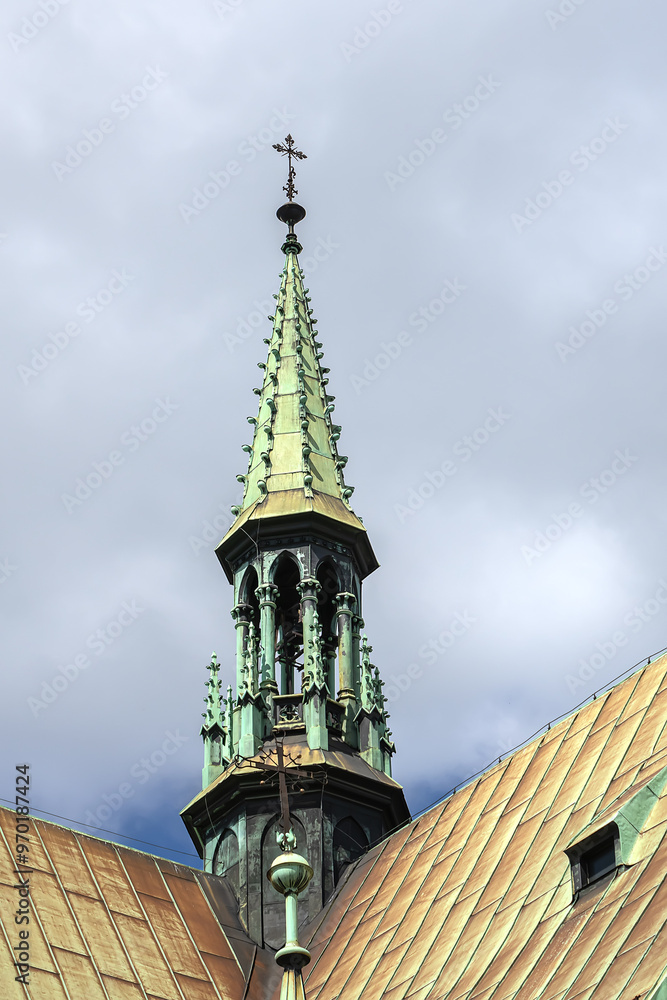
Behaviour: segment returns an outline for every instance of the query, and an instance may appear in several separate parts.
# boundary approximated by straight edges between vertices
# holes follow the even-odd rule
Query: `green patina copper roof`
[[[255,390],[260,400],[257,418],[247,417],[254,430],[252,445],[243,446],[248,455],[247,474],[237,477],[244,485],[243,501],[231,510],[238,516],[226,537],[232,536],[247,520],[300,513],[315,512],[363,532],[364,526],[351,509],[349,502],[353,489],[344,483],[343,469],[348,459],[338,454],[337,443],[342,428],[333,421],[334,397],[327,393],[328,369],[321,366],[323,344],[318,340],[308,294],[298,260],[301,247],[293,233],[289,233],[282,248],[286,256],[275,312],[271,336],[268,340],[268,361],[258,364],[263,374],[262,385]]]

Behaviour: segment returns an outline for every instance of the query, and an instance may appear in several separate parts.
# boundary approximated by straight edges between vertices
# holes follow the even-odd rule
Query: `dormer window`
[[[615,837],[611,836],[600,844],[585,852],[580,859],[582,882],[582,887],[593,884],[617,868],[616,862]]]
[[[615,823],[611,823],[566,851],[571,862],[574,895],[575,901],[581,892],[624,869],[621,858],[619,833]]]

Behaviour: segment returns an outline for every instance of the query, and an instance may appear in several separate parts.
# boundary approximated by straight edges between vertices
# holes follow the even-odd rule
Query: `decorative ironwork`
[[[283,155],[287,155],[288,159],[288,177],[287,184],[283,186],[289,202],[293,201],[294,197],[298,192],[294,185],[294,180],[296,173],[292,162],[292,158],[300,160],[307,158],[306,154],[296,149],[294,141],[289,133],[283,143],[273,144],[273,148]]]

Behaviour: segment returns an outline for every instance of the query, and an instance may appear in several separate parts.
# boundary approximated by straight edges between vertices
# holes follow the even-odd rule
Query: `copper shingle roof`
[[[4,1000],[128,1000],[223,1000],[244,996],[245,983],[254,965],[256,980],[262,979],[269,988],[279,976],[246,938],[238,922],[235,904],[222,879],[42,821],[30,821],[30,889],[32,917],[29,927],[31,962],[29,993],[16,981],[11,947],[19,942],[13,916],[17,904],[15,867],[8,847],[15,841],[15,813],[0,808],[0,997]]]
[[[667,836],[667,680],[666,655],[569,717],[368,852],[350,871],[311,931],[312,962],[305,971],[307,1000],[510,1000],[647,1000],[667,975]],[[257,950],[242,931],[226,880],[41,821],[31,821],[31,968],[29,993],[14,981],[12,946],[15,942],[16,879],[10,847],[14,842],[15,813],[0,807],[0,997],[5,1000],[258,1000],[278,995],[280,974],[268,951]],[[640,824],[624,871],[591,887],[574,904],[567,847],[620,814]]]
[[[621,1000],[647,997],[667,974],[667,788],[656,798],[632,849],[626,870],[591,887],[574,903],[567,846],[596,827],[595,820],[603,811],[608,818],[653,778],[667,765],[667,657],[663,657],[589,704],[370,851],[355,866],[320,919],[309,946],[314,958],[305,973],[308,1000],[375,1000],[586,1000],[590,997]]]

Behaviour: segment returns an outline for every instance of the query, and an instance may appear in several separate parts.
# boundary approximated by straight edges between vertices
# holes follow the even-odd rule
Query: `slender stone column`
[[[363,618],[356,614],[352,616],[352,640],[353,662],[353,683],[356,700],[360,703],[360,693],[361,655],[360,651],[361,635],[361,631],[365,624]]]
[[[259,586],[255,592],[259,601],[260,611],[260,651],[261,659],[260,663],[261,683],[262,687],[275,686],[275,634],[276,600],[278,596],[278,588],[273,584],[267,583]]]
[[[237,681],[236,685],[237,697],[241,695],[244,686],[244,682],[249,628],[252,609],[249,605],[243,604],[239,604],[232,610],[231,614],[235,623],[236,635],[236,677]]]
[[[307,651],[314,648],[312,644],[317,637],[315,624],[316,618],[317,596],[321,588],[320,582],[313,578],[306,578],[296,586],[301,599],[304,657],[307,655]]]
[[[336,647],[330,637],[326,643],[324,648],[324,652],[326,663],[326,679],[330,698],[336,698],[336,692],[335,668],[336,662]]]
[[[355,666],[353,622],[356,599],[352,593],[339,593],[335,599],[338,629],[339,645],[338,659],[339,663],[339,689],[337,699],[343,706],[345,710],[343,724],[343,738],[348,745],[358,749],[358,734],[354,721],[358,704],[355,681]]]
[[[354,659],[352,629],[353,610],[356,604],[356,599],[354,595],[346,592],[337,594],[335,598],[339,645],[338,644],[339,684],[338,699],[355,697],[354,674]]]

